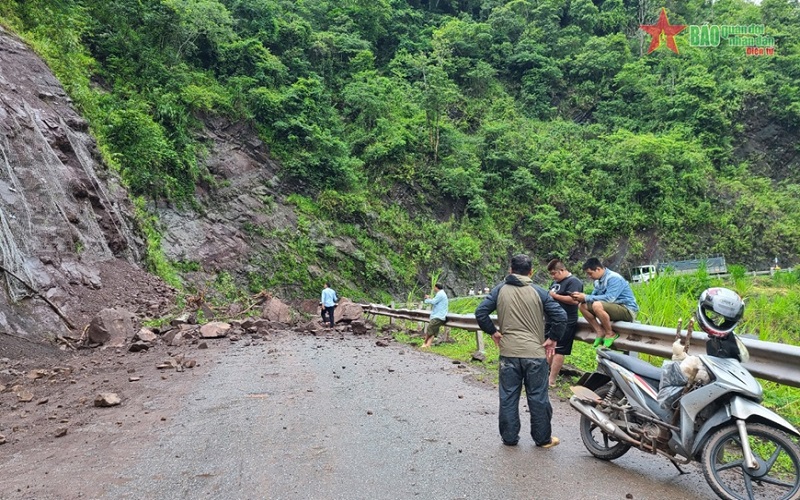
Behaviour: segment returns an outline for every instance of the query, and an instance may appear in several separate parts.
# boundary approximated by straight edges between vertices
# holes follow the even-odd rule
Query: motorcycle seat
[[[657,390],[659,386],[659,382],[661,378],[662,369],[654,366],[647,362],[615,351],[605,350],[597,350],[598,354],[605,357],[636,374],[644,378]]]

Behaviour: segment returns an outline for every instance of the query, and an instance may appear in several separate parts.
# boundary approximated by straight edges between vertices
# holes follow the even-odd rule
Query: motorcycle
[[[645,452],[663,456],[670,460],[680,473],[684,473],[680,466],[695,461],[700,463],[706,481],[719,497],[725,499],[800,499],[800,448],[797,443],[800,432],[780,416],[760,404],[763,398],[761,386],[739,360],[704,355],[696,356],[698,368],[705,370],[706,384],[700,385],[691,380],[669,401],[659,400],[659,387],[667,368],[658,368],[646,362],[622,353],[600,348],[597,352],[598,371],[584,374],[573,389],[570,405],[581,413],[580,434],[585,447],[595,457],[605,460],[617,459],[633,447]]]

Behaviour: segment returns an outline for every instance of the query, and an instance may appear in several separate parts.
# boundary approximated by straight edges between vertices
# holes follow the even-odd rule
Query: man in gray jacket
[[[520,254],[511,259],[510,273],[501,284],[495,287],[476,309],[475,316],[481,330],[491,335],[500,350],[499,365],[499,431],[504,444],[510,446],[517,445],[520,430],[519,403],[522,388],[524,385],[530,415],[531,435],[536,445],[545,449],[559,444],[559,439],[551,434],[552,407],[549,400],[548,387],[549,367],[546,358],[548,353],[552,354],[566,327],[567,317],[562,307],[542,288],[531,282],[532,264],[529,256]],[[497,310],[498,331],[489,315]]]

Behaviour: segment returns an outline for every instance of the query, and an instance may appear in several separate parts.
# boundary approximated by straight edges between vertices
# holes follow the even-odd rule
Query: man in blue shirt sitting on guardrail
[[[609,349],[613,343],[619,336],[612,330],[611,321],[618,321],[633,322],[639,308],[629,283],[619,274],[606,268],[597,258],[590,258],[584,263],[583,268],[588,277],[594,280],[594,290],[589,294],[575,292],[571,296],[579,302],[580,311],[597,336],[593,344],[595,348],[601,345]]]

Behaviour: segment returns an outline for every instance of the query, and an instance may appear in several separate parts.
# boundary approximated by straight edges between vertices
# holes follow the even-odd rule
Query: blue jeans
[[[525,388],[527,401],[530,414],[531,435],[535,444],[540,446],[549,443],[551,439],[551,429],[552,407],[549,400],[548,385],[549,367],[545,358],[515,358],[500,356],[499,361],[499,398],[500,402],[499,417],[499,429],[502,440],[507,444],[514,444],[518,442],[520,429],[519,402],[523,384]]]

